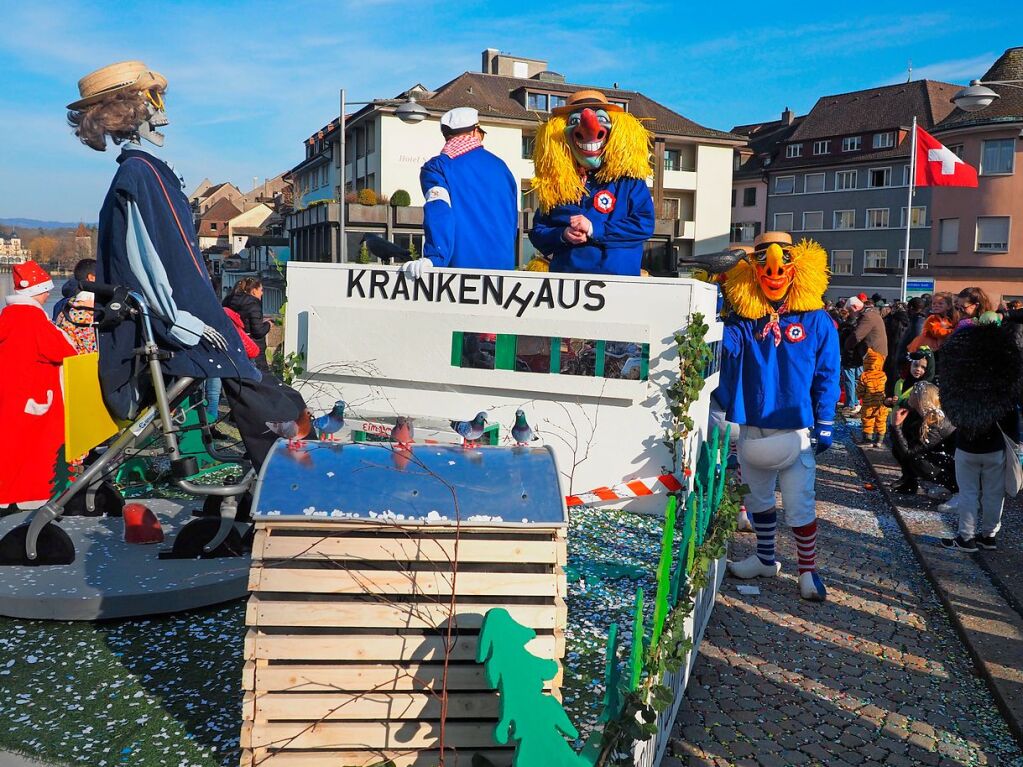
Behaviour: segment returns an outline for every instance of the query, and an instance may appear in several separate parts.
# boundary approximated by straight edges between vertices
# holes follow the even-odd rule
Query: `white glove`
[[[209,342],[213,347],[222,351],[227,351],[227,342],[223,335],[213,327],[207,325],[203,327],[202,338]]]
[[[421,278],[424,272],[433,267],[432,260],[422,255],[420,258],[406,262],[402,267],[403,272],[407,278],[416,279]]]

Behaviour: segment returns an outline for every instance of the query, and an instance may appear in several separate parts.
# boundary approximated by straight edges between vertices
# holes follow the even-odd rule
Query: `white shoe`
[[[847,408],[845,414],[851,416],[858,415],[861,411],[861,405],[856,406]]]
[[[737,578],[744,579],[750,579],[758,577],[774,577],[778,575],[781,567],[779,562],[775,561],[772,565],[764,565],[756,554],[754,554],[741,561],[737,562],[728,561],[728,571]]]
[[[737,517],[737,532],[754,532],[754,529],[747,513],[744,508],[739,510]]]
[[[799,585],[802,598],[811,601],[825,601],[827,596],[826,589],[816,570],[802,573],[799,577]]]
[[[957,494],[951,496],[948,500],[942,503],[937,506],[937,511],[943,513],[953,512],[958,510],[959,500],[959,495]]]

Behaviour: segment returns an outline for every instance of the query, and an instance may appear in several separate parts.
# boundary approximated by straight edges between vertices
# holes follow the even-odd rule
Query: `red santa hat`
[[[54,285],[48,273],[33,259],[13,266],[13,278],[14,288],[17,295],[29,297],[49,292],[54,289]]]

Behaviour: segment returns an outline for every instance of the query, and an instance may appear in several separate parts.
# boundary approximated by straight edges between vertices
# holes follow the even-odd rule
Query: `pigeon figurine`
[[[398,263],[403,263],[409,261],[411,257],[408,250],[404,249],[381,236],[376,234],[367,233],[363,237],[360,244],[365,244],[369,252],[380,260],[383,264]]]
[[[524,446],[537,439],[532,428],[527,421],[523,410],[518,409],[515,414],[515,422],[511,430],[512,437],[515,441],[516,446]]]
[[[313,424],[318,434],[327,441],[334,441],[334,435],[344,427],[345,423],[344,419],[346,403],[340,400],[335,402],[332,410],[328,413],[314,419]]]
[[[463,438],[463,444],[466,445],[476,442],[482,437],[487,425],[487,413],[481,411],[476,414],[475,418],[471,421],[451,421],[451,428]]]
[[[722,250],[718,252],[678,259],[680,266],[701,268],[711,275],[721,274],[727,272],[737,265],[740,261],[748,256],[750,252],[741,247]]]
[[[390,437],[390,441],[402,448],[406,448],[414,443],[414,423],[412,419],[404,416],[398,416],[392,429]]]
[[[281,422],[266,422],[267,429],[279,437],[289,440],[287,446],[291,451],[299,448],[299,440],[307,438],[312,430],[312,418],[308,410],[304,410],[297,420]]]

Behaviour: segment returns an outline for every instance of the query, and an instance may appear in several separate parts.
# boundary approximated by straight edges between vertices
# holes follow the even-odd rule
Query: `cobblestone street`
[[[745,597],[736,590],[737,580],[727,577],[700,649],[700,656],[678,717],[669,765],[849,765],[994,765],[1020,767],[1023,757],[983,680],[975,676],[974,667],[880,493],[863,487],[870,479],[861,455],[845,439],[826,454],[818,472],[818,564],[829,593],[826,604],[805,603],[798,597],[793,536],[779,518],[778,550],[783,569],[781,578],[752,581],[762,593]],[[741,559],[754,550],[753,534],[738,534],[730,558]]]

